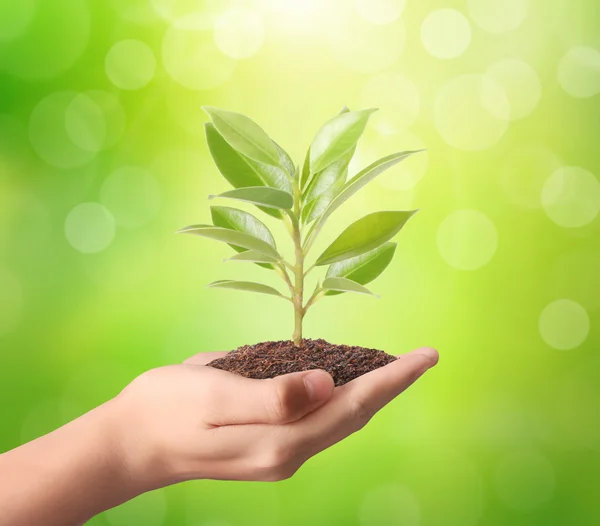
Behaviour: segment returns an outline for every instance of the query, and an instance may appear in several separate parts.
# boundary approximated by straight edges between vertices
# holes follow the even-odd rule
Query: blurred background
[[[428,148],[380,177],[331,218],[318,247],[325,247],[350,221],[377,209],[422,209],[400,234],[397,256],[385,274],[370,286],[382,299],[345,295],[320,301],[306,319],[306,336],[402,353],[426,344],[440,349],[441,364],[375,418],[365,430],[308,462],[293,479],[276,484],[193,482],[151,493],[91,521],[94,526],[391,525],[411,526],[600,525],[600,358],[598,354],[600,311],[600,152],[598,145],[600,98],[600,7],[593,0],[39,0],[0,0],[0,451],[7,450],[47,432],[112,397],[136,375],[149,368],[180,361],[192,354],[292,336],[292,311],[277,299],[203,288],[214,279],[256,279],[279,285],[261,269],[221,262],[231,250],[208,240],[174,235],[177,228],[210,220],[207,195],[228,189],[211,160],[204,141],[202,104],[248,113],[300,162],[318,127],[346,105],[354,109],[378,107],[352,164],[351,174],[378,157],[403,149]],[[276,236],[282,227],[266,217]]]

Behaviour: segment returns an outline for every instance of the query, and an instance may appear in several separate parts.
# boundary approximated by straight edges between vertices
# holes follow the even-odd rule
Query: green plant
[[[215,197],[241,201],[255,205],[266,214],[285,222],[294,246],[294,261],[290,262],[282,256],[268,227],[253,215],[243,210],[220,206],[211,207],[212,225],[193,225],[178,231],[214,239],[227,243],[237,252],[230,260],[254,263],[277,274],[289,288],[289,296],[268,285],[245,281],[224,280],[211,283],[209,287],[236,289],[278,296],[292,302],[294,309],[294,342],[299,345],[302,340],[302,326],[307,310],[322,297],[347,292],[373,294],[364,286],[381,274],[389,264],[397,246],[390,241],[416,211],[383,211],[370,214],[352,224],[307,268],[306,261],[316,239],[331,214],[363,187],[384,171],[417,151],[403,151],[389,155],[375,162],[347,181],[348,166],[355,152],[356,146],[374,110],[351,111],[345,108],[319,130],[308,150],[302,170],[294,164],[289,155],[254,122],[244,115],[209,107],[204,107],[212,122],[205,125],[209,150],[220,172],[234,188]],[[305,278],[315,267],[328,266],[324,281],[318,282],[310,297],[305,301]]]

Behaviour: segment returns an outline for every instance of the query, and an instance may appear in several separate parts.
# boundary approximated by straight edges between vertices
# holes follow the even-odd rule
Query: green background
[[[217,278],[274,279],[261,269],[221,262],[231,252],[207,240],[173,235],[179,227],[209,221],[208,195],[228,188],[211,161],[203,137],[203,103],[247,113],[299,161],[319,125],[342,108],[380,107],[364,137],[353,170],[386,153],[420,146],[429,151],[392,169],[346,204],[331,220],[318,246],[325,247],[349,221],[378,209],[422,209],[399,236],[397,256],[385,274],[370,286],[382,299],[345,295],[320,301],[306,319],[306,336],[402,353],[426,344],[440,349],[441,364],[386,409],[361,432],[308,462],[293,479],[275,484],[197,481],[149,494],[91,521],[96,525],[192,526],[291,525],[587,525],[600,523],[600,360],[597,349],[600,314],[599,171],[600,14],[596,0],[372,0],[258,0],[217,2],[208,0],[0,0],[0,450],[7,450],[51,430],[115,395],[127,382],[146,369],[180,361],[195,352],[232,349],[242,344],[291,336],[292,310],[278,299],[203,288]]]

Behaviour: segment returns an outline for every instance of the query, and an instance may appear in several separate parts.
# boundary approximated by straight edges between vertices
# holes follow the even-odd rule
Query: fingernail
[[[315,402],[320,400],[323,398],[324,390],[322,387],[323,383],[322,376],[327,373],[324,371],[318,370],[310,371],[303,376],[303,380],[307,393],[310,402]]]

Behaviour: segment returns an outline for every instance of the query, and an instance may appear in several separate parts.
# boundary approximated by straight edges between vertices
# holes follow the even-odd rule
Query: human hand
[[[225,353],[201,353],[179,365],[163,367],[146,372],[133,381],[113,402],[120,422],[120,445],[129,475],[139,486],[140,492],[189,479],[212,479],[274,481],[291,477],[306,460],[363,427],[374,414],[413,383],[426,371],[437,363],[438,355],[434,349],[423,348],[404,355],[398,360],[335,389],[330,375],[320,370],[294,373],[269,380],[252,380],[204,365]]]

